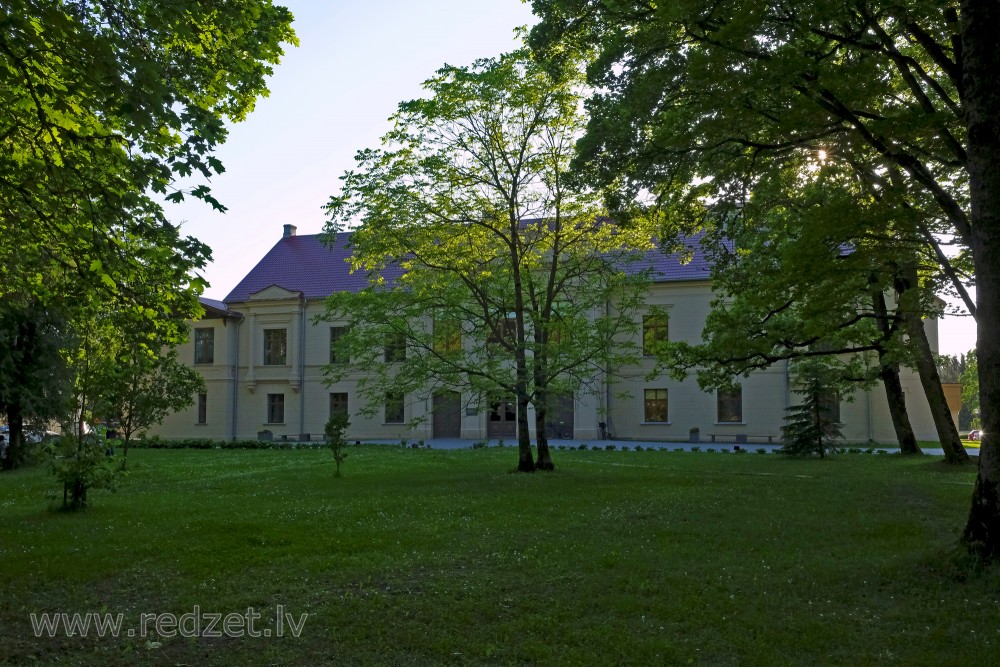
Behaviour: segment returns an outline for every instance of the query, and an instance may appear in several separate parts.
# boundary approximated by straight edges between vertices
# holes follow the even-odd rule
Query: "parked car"
[[[971,430],[968,435],[968,440],[973,441],[977,441],[981,440],[982,434],[982,430]]]

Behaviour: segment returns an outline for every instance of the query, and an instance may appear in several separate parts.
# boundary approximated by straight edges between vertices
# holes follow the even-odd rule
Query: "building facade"
[[[364,275],[349,273],[345,233],[331,250],[317,235],[296,235],[294,226],[286,225],[283,237],[222,302],[203,299],[206,315],[192,325],[192,335],[179,354],[205,377],[206,389],[188,410],[170,415],[154,432],[164,438],[254,439],[267,432],[276,439],[319,440],[330,415],[341,410],[350,416],[349,439],[515,439],[516,404],[504,401],[481,403],[458,392],[388,398],[375,417],[361,416],[356,374],[328,386],[324,367],[339,360],[332,357],[331,343],[347,323],[322,321],[325,297],[337,290],[359,290],[365,286]],[[619,369],[617,381],[596,392],[565,401],[554,417],[554,436],[581,439],[688,440],[691,429],[698,429],[701,441],[747,442],[779,441],[786,408],[795,400],[788,364],[783,362],[745,378],[738,390],[702,392],[693,376],[679,382],[666,375],[646,380],[654,362],[650,357],[633,368]],[[645,302],[670,316],[642,322],[637,335],[699,343],[713,295],[706,258],[693,246],[693,258],[683,264],[678,256],[650,255],[655,275]],[[832,406],[839,413],[846,441],[896,442],[884,389],[879,385]],[[918,377],[905,370],[901,376],[910,418],[918,440],[938,439]],[[925,321],[932,349],[937,350],[937,321]]]

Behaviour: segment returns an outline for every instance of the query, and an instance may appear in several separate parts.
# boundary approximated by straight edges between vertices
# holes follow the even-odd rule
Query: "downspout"
[[[243,319],[241,316],[236,322],[235,345],[235,359],[232,377],[232,406],[231,429],[231,440],[235,441],[237,437],[238,413],[238,383],[240,352],[240,331]]]
[[[301,302],[300,344],[299,357],[299,365],[300,389],[299,393],[300,405],[300,426],[299,433],[300,437],[306,433],[305,428],[305,398],[306,394],[305,361],[305,346],[306,336],[305,332],[306,320],[306,307],[309,300],[303,295]]]

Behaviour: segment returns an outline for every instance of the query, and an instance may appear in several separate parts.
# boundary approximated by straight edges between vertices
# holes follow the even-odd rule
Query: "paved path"
[[[584,445],[589,449],[596,445],[601,449],[612,444],[618,451],[626,447],[632,451],[638,446],[645,449],[690,451],[691,447],[698,447],[700,452],[706,452],[709,448],[718,451],[724,450],[731,452],[741,449],[754,453],[763,450],[767,453],[775,453],[782,445],[752,443],[736,445],[732,443],[714,443],[660,442],[609,440],[554,439],[549,441],[550,447],[558,450],[559,445],[571,449],[578,449],[580,445]],[[470,449],[481,440],[450,438],[424,440],[425,445],[435,449]],[[395,445],[400,445],[401,439],[388,440],[377,440],[365,439],[364,443]],[[924,454],[942,456],[945,452],[940,448],[923,448]],[[899,453],[899,447],[880,446],[875,448],[891,453]],[[856,447],[867,450],[867,444],[843,443],[843,447]],[[504,445],[508,447],[517,447],[516,440],[504,439]],[[979,450],[975,448],[967,448],[969,455],[978,456]],[[495,447],[500,443],[497,439],[486,442],[488,446]],[[418,440],[408,440],[412,444]]]

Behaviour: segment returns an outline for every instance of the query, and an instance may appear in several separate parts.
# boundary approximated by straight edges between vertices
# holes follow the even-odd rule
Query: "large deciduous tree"
[[[560,400],[592,391],[624,364],[637,361],[640,352],[632,338],[612,344],[612,338],[636,332],[635,314],[648,280],[640,262],[652,246],[650,230],[639,225],[625,228],[599,216],[595,195],[570,185],[568,168],[582,125],[576,79],[546,72],[522,52],[461,67],[445,67],[424,84],[431,96],[401,104],[381,148],[359,152],[357,170],[344,174],[341,194],[331,198],[329,231],[334,232],[355,221],[362,223],[350,236],[353,269],[370,272],[369,286],[359,292],[338,292],[328,301],[328,318],[351,321],[349,333],[338,342],[351,364],[331,364],[331,379],[339,379],[358,366],[367,370],[361,385],[371,413],[381,409],[387,394],[418,396],[444,390],[460,392],[478,405],[515,401],[520,471],[553,468],[546,432],[551,413]],[[534,461],[529,434],[529,406],[534,408],[538,453]],[[396,352],[386,353],[387,343],[394,342]]]
[[[592,0],[534,0],[543,21],[533,34],[534,43],[554,55],[576,51],[597,52],[588,73],[598,92],[590,101],[592,116],[581,159],[599,183],[614,184],[622,202],[644,192],[669,202],[707,194],[731,202],[747,197],[774,163],[807,151],[850,166],[876,190],[888,182],[921,217],[923,239],[977,320],[981,407],[986,435],[981,449],[979,471],[963,540],[973,554],[989,559],[1000,557],[1000,449],[994,438],[1000,423],[1000,310],[1000,171],[994,168],[1000,155],[1000,92],[994,81],[1000,66],[1000,47],[995,34],[1000,18],[998,0],[811,2],[753,4],[691,0],[661,4]],[[953,263],[940,247],[941,234],[953,235],[970,254],[975,267],[976,299],[972,302]]]

